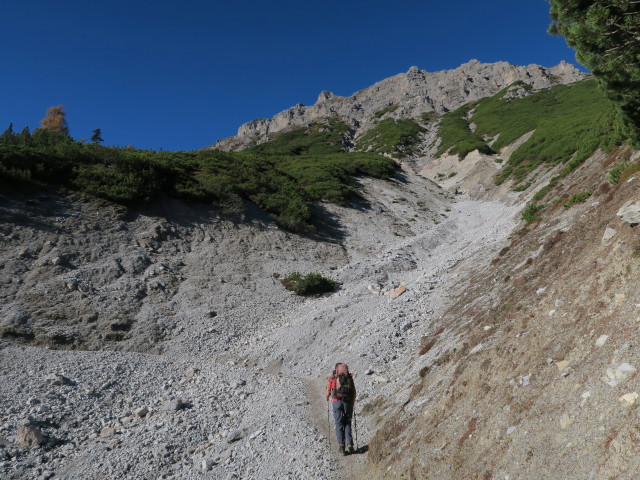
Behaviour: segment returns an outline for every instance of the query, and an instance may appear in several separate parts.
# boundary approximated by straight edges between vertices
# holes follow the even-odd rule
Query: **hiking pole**
[[[329,405],[329,401],[327,398],[327,416],[328,430],[328,434],[329,448],[331,448],[331,427],[330,420]]]
[[[356,418],[355,405],[354,407],[353,414],[354,424],[355,438],[356,448],[356,452],[358,451],[358,447],[357,430],[357,422]]]

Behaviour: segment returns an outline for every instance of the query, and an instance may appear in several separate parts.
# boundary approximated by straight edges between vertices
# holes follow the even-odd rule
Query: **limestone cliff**
[[[532,86],[536,90],[559,84],[568,84],[584,79],[584,74],[572,65],[563,61],[557,66],[546,68],[538,65],[518,66],[505,62],[487,63],[472,60],[454,69],[435,72],[428,72],[413,65],[408,71],[383,80],[348,97],[342,97],[326,91],[320,93],[315,104],[311,106],[298,104],[277,114],[269,119],[257,119],[240,126],[237,136],[221,140],[210,148],[232,151],[240,150],[267,141],[271,135],[291,127],[307,125],[320,118],[339,116],[351,127],[356,135],[370,127],[375,116],[388,109],[386,115],[395,118],[416,117],[427,112],[444,113],[459,107],[468,102],[492,95],[514,82],[521,81]]]

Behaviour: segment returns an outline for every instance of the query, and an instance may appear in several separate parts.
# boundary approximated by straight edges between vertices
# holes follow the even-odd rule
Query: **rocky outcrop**
[[[257,119],[240,126],[237,136],[221,140],[210,148],[225,150],[240,150],[268,140],[270,136],[293,126],[303,126],[324,117],[339,116],[357,132],[364,131],[372,124],[373,116],[391,106],[395,107],[385,115],[395,118],[416,117],[427,112],[445,113],[470,101],[489,96],[516,81],[522,81],[537,90],[559,84],[569,84],[583,79],[585,75],[575,67],[563,61],[557,66],[546,68],[538,65],[518,66],[503,62],[485,64],[474,59],[455,69],[435,72],[428,72],[413,65],[408,71],[383,80],[348,97],[342,97],[326,91],[320,93],[315,104],[311,106],[298,104],[268,119]]]
[[[617,214],[619,218],[627,223],[632,224],[636,224],[640,223],[640,200],[630,200],[621,207]]]

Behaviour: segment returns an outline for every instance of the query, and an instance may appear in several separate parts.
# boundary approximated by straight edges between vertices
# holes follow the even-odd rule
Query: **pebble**
[[[595,343],[595,344],[597,347],[601,347],[605,344],[609,337],[608,335],[602,335],[600,336],[599,336]]]
[[[389,381],[387,378],[380,375],[375,375],[375,374],[371,376],[372,380],[377,383],[388,383]]]
[[[201,467],[203,471],[211,471],[215,463],[212,459],[208,458],[206,458],[202,460]]]
[[[177,399],[173,399],[168,402],[163,406],[163,410],[169,412],[175,412],[185,408],[186,404],[181,400],[183,399],[175,398]]]
[[[134,412],[136,416],[141,418],[146,417],[149,413],[149,409],[146,407],[141,407],[137,409]]]
[[[634,405],[639,396],[640,395],[636,392],[632,392],[624,395],[620,397],[620,401],[624,403],[625,405],[630,406]]]
[[[556,363],[556,365],[560,373],[561,373],[569,366],[569,362],[565,360],[563,360]]]

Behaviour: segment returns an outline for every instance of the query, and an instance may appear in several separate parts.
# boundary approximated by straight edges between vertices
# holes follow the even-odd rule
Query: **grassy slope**
[[[523,98],[503,98],[509,89],[523,85],[511,86],[492,96],[462,107],[444,116],[440,126],[441,143],[439,154],[451,148],[451,153],[458,153],[462,157],[475,148],[490,153],[510,144],[528,132],[535,131],[530,139],[513,153],[507,165],[498,179],[499,184],[512,175],[518,183],[541,164],[555,164],[568,162],[566,174],[582,162],[599,147],[606,148],[624,141],[621,133],[621,124],[613,105],[597,88],[595,81],[589,80],[567,86],[561,85],[540,91]],[[482,138],[494,137],[499,134],[497,141],[490,148]],[[471,132],[469,128],[470,121],[476,124],[476,132]],[[474,109],[469,120],[464,118]]]
[[[347,127],[340,121],[331,121],[323,124],[282,134],[274,141],[240,153],[230,153],[217,151],[167,152],[116,148],[82,144],[64,136],[52,136],[45,141],[24,141],[15,136],[5,137],[0,147],[0,180],[62,185],[125,205],[137,205],[166,194],[196,201],[214,202],[228,211],[236,211],[242,208],[241,198],[250,200],[273,215],[280,225],[293,231],[304,232],[313,230],[310,203],[321,200],[344,202],[356,191],[354,177],[363,174],[386,179],[395,173],[396,164],[383,156],[369,153],[351,154],[343,152],[342,139]]]
[[[420,141],[420,134],[426,130],[412,119],[395,120],[391,118],[386,118],[369,130],[359,138],[356,144],[356,149],[364,151],[371,151],[377,153],[385,153],[397,158],[409,155],[416,151],[415,145]]]

